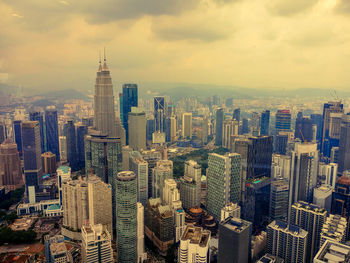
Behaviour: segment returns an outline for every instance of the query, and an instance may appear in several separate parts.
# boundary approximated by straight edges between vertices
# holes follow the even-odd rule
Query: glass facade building
[[[121,116],[121,119],[125,130],[126,138],[126,143],[128,146],[129,142],[129,138],[128,119],[128,115],[130,111],[131,113],[131,107],[137,107],[138,105],[138,89],[137,84],[123,84],[122,102],[121,107],[122,111],[120,112]]]
[[[46,135],[47,151],[49,151],[55,154],[56,156],[56,161],[60,161],[59,142],[58,126],[58,122],[57,111],[54,109],[47,109],[45,112],[45,119]]]

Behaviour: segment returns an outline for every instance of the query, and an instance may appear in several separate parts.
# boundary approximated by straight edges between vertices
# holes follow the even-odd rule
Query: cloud
[[[283,16],[291,16],[302,12],[311,9],[314,5],[318,3],[319,0],[269,0],[267,4],[267,7],[270,12],[274,15]]]

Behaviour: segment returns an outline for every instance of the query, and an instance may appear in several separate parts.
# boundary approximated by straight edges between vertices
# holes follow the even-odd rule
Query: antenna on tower
[[[105,46],[104,49],[104,61],[106,61],[106,55]]]
[[[99,49],[99,62],[101,65],[101,51]]]

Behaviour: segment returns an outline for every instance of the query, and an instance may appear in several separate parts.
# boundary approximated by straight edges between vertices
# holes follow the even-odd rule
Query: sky
[[[163,82],[168,83],[197,83],[258,88],[330,88],[346,90],[350,88],[350,0],[345,0],[0,0],[0,83],[16,85],[26,88],[52,90],[72,88],[83,89],[93,89],[100,54],[106,48],[107,61],[114,83],[134,82],[139,83]]]

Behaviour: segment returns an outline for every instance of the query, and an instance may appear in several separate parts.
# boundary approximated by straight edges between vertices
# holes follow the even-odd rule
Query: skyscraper
[[[290,131],[291,129],[291,115],[290,110],[278,110],[276,114],[275,127],[276,132],[277,134],[281,131]]]
[[[270,116],[270,112],[271,111],[267,110],[261,113],[260,124],[260,135],[269,135],[269,130]]]
[[[313,123],[312,119],[303,117],[296,119],[295,128],[295,133],[294,137],[299,139],[303,142],[312,142],[313,140]]]
[[[19,151],[19,155],[22,156],[22,133],[21,135],[22,130],[21,125],[22,125],[22,121],[18,120],[14,120],[16,121],[13,121],[13,125],[15,144],[16,142],[18,153]]]
[[[129,133],[131,129],[129,130],[128,114],[132,111],[132,107],[138,107],[138,89],[137,84],[123,84],[122,103],[121,119],[125,130],[126,136],[126,143],[128,146],[129,142]]]
[[[321,143],[322,137],[322,130],[323,122],[323,118],[321,114],[311,114],[310,117],[314,125],[316,125],[317,129],[316,135],[316,139],[318,143]]]
[[[166,113],[166,106],[165,97],[161,96],[156,96],[158,97],[154,97],[154,115],[155,127],[154,131],[157,132],[164,132],[165,130],[165,125],[164,125]]]
[[[56,169],[57,167],[56,162],[56,158],[55,154],[54,154],[50,152],[46,152],[41,155],[42,161],[42,168],[43,172],[45,175],[48,174],[54,176],[52,175],[56,175]]]
[[[182,117],[182,137],[185,138],[192,138],[192,113],[184,113]]]
[[[190,160],[185,162],[184,173],[183,178],[180,178],[180,197],[184,208],[189,209],[192,207],[200,207],[201,199],[201,167],[196,161]]]
[[[0,185],[5,187],[9,190],[13,190],[19,186],[23,185],[23,181],[21,168],[19,155],[17,149],[17,145],[10,140],[11,139],[6,139],[0,146]]]
[[[338,180],[335,186],[334,192],[333,193],[332,214],[341,215],[341,216],[346,218],[347,222],[349,222],[350,216],[350,179],[347,175],[343,175]],[[349,231],[350,227],[348,227],[346,236],[348,237],[350,236]]]
[[[234,203],[238,203],[240,199],[241,181],[241,158],[240,154],[235,153],[231,153],[227,155],[222,155],[211,153],[208,158],[207,183],[207,208],[210,213],[218,220],[221,216],[221,210],[226,204],[230,202]]]
[[[238,109],[235,109],[233,114],[233,118],[239,122],[240,122],[240,108],[236,108]]]
[[[40,133],[40,128],[39,122],[35,121],[24,121],[22,124],[22,144],[24,164],[24,170],[26,189],[27,191],[29,186],[33,186],[37,187],[41,183],[42,179],[42,163],[41,156]]]
[[[84,139],[85,141],[85,134],[86,136],[88,132],[88,128],[87,126],[80,123],[76,124],[76,137],[77,155],[77,169],[81,169],[85,167],[85,144]]]
[[[47,151],[49,151],[55,154],[56,154],[56,158],[57,162],[60,161],[59,142],[58,126],[58,122],[57,111],[53,108],[47,108],[45,112],[45,119],[46,135],[46,139]],[[40,132],[39,135],[40,137]]]
[[[141,154],[137,151],[133,151],[129,153],[129,161],[130,165],[129,166],[131,172],[132,170],[135,174],[137,179],[137,184],[138,202],[140,202],[143,206],[147,205],[148,197],[148,163],[143,159]]]
[[[157,161],[156,165],[152,170],[152,197],[155,198],[162,197],[162,193],[165,179],[169,179],[173,178],[173,162],[170,160],[159,160],[161,161]]]
[[[132,107],[130,112],[128,114],[128,143],[131,148],[136,151],[145,150],[146,148],[146,117],[145,112],[141,110],[142,109],[136,107]]]
[[[341,124],[340,138],[339,149],[339,155],[338,160],[339,168],[339,172],[342,173],[343,171],[350,170],[350,115],[344,115]]]
[[[252,225],[250,222],[237,218],[232,217],[228,217],[228,218],[219,223],[219,241],[218,245],[219,249],[218,256],[218,263],[246,263],[250,262],[251,239]]]
[[[6,136],[6,132],[5,134],[6,127],[5,129],[5,124],[0,121],[0,145],[4,140],[5,142]]]
[[[215,145],[220,146],[222,146],[223,127],[224,117],[224,112],[223,108],[218,108],[216,112],[216,120],[215,141]]]
[[[44,127],[44,118],[43,113],[38,111],[34,111],[29,113],[29,119],[32,121],[38,121],[40,125],[40,133],[41,145],[41,149],[42,153],[46,152],[46,145]]]
[[[130,171],[124,171],[117,174],[115,185],[116,183],[116,212],[117,246],[118,262],[137,262],[138,255],[137,250],[138,239],[137,230],[137,182],[136,177],[134,173]]]
[[[176,118],[172,116],[173,117],[167,117],[166,120],[166,142],[171,142],[175,140],[176,136],[176,122],[177,124]]]
[[[142,262],[147,259],[147,253],[145,253],[144,244],[144,206],[140,203],[138,201],[137,206],[137,262]]]
[[[107,135],[111,137],[115,137],[117,133],[116,128],[116,120],[114,100],[112,80],[110,74],[109,70],[106,63],[106,58],[104,58],[104,62],[102,66],[100,61],[96,79],[94,101],[94,125],[96,130],[102,132],[102,134]]]
[[[284,179],[282,179],[275,181],[271,182],[270,206],[269,210],[270,216],[270,220],[278,220],[287,221],[288,213],[288,208],[289,188],[289,184],[288,180]]]
[[[76,133],[75,126],[73,120],[68,120],[67,124],[66,125],[66,133],[67,153],[67,161],[69,162],[70,166],[72,169],[72,171],[76,171],[78,169],[77,164],[78,159],[77,158],[77,153],[76,148],[77,150],[76,143]]]

